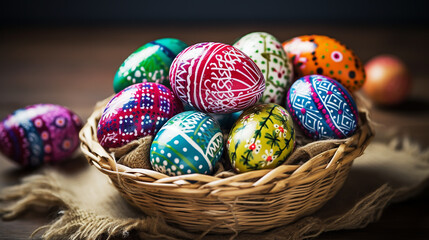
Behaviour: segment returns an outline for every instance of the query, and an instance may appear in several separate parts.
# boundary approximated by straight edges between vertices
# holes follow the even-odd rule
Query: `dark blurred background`
[[[368,0],[356,1],[334,0],[327,1],[319,0],[280,1],[272,0],[214,0],[210,1],[186,0],[40,0],[10,0],[0,2],[0,118],[17,108],[37,102],[52,102],[68,105],[73,108],[80,108],[83,119],[88,116],[95,102],[111,94],[113,77],[119,66],[127,56],[139,47],[158,38],[171,37],[180,39],[190,45],[198,42],[215,41],[230,44],[248,32],[263,31],[273,34],[281,43],[296,36],[308,34],[318,34],[334,37],[353,49],[363,62],[379,54],[393,54],[405,61],[416,81],[426,82],[427,70],[427,56],[429,56],[429,5],[426,1]],[[418,97],[426,94],[425,90],[419,87],[413,87],[414,95]],[[75,97],[77,92],[83,97]]]
[[[237,21],[241,22],[278,21],[296,23],[307,23],[316,21],[320,23],[343,24],[347,23],[362,24],[428,24],[428,1],[366,0],[356,1],[334,0],[323,1],[319,0],[286,0],[282,1],[272,0],[214,0],[210,1],[188,0],[181,1],[175,0],[75,0],[10,0],[1,2],[0,19],[3,25],[33,25],[37,24],[52,25],[71,24],[75,25],[86,24],[123,24],[142,25],[150,23],[171,23],[190,22],[194,23],[209,22],[226,22]]]

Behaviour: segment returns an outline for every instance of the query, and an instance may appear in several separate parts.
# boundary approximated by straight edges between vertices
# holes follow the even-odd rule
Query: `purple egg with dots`
[[[78,135],[82,126],[82,122],[78,115],[77,115],[67,108],[59,105],[49,104],[35,104],[17,110],[0,122],[0,151],[11,160],[23,167],[36,167],[48,163],[54,163],[62,161],[70,157],[78,147],[80,142]]]
[[[358,110],[355,102],[353,98],[349,93],[340,83],[333,79],[319,75],[309,75],[301,78],[294,82],[288,92],[286,105],[294,120],[307,136],[314,139],[332,139],[330,138],[340,139],[350,137],[356,130],[358,123]]]

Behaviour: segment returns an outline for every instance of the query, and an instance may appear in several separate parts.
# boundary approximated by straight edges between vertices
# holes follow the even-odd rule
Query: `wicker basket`
[[[370,127],[366,112],[360,112],[359,128],[355,134],[349,138],[330,145],[329,149],[324,150],[308,159],[301,164],[283,165],[271,170],[260,170],[239,174],[221,170],[214,176],[194,174],[171,177],[152,170],[131,168],[117,163],[112,155],[104,150],[98,142],[96,135],[97,125],[108,99],[98,103],[98,104],[80,133],[81,149],[91,164],[108,176],[124,198],[148,215],[157,216],[188,231],[197,232],[228,233],[235,232],[260,232],[288,224],[301,217],[312,213],[321,207],[338,192],[347,177],[353,161],[357,157],[361,155],[373,136],[373,131]],[[317,145],[318,141],[310,144]]]

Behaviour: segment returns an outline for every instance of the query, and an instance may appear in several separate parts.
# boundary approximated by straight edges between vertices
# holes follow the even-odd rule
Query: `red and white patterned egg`
[[[23,167],[34,167],[39,166],[45,163],[55,163],[66,159],[70,157],[78,147],[80,141],[78,135],[82,126],[82,122],[79,117],[69,109],[59,105],[49,104],[34,104],[17,110],[5,118],[0,124],[0,151],[10,159]]]
[[[105,108],[98,124],[97,135],[100,144],[106,149],[119,147],[139,138],[149,135],[155,136],[157,132],[163,125],[166,121],[178,113],[183,112],[183,104],[168,88],[161,84],[149,82],[145,82],[132,85],[117,93],[109,102]]]
[[[216,113],[230,113],[239,111],[254,105],[260,98],[265,89],[265,80],[261,71],[258,67],[246,54],[234,47],[226,44],[213,42],[206,42],[193,45],[187,48],[177,55],[170,68],[169,78],[171,86],[174,92],[182,101],[203,112]]]

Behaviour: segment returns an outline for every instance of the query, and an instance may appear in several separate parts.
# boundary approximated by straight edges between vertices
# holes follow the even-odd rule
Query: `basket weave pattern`
[[[280,166],[270,170],[260,170],[239,174],[224,170],[222,165],[218,166],[218,172],[213,176],[198,174],[193,174],[171,177],[152,170],[131,168],[118,163],[114,158],[114,154],[109,153],[100,146],[96,135],[98,121],[109,98],[98,104],[80,133],[81,148],[90,163],[103,173],[107,175],[125,199],[149,215],[162,217],[168,222],[175,224],[188,231],[221,233],[242,232],[261,232],[290,223],[300,217],[313,213],[336,194],[345,181],[355,158],[361,155],[373,136],[373,131],[369,125],[366,113],[360,111],[360,120],[359,127],[355,134],[349,138],[330,145],[329,149],[314,154],[302,164],[294,163]],[[314,141],[313,145],[320,143]]]

